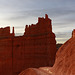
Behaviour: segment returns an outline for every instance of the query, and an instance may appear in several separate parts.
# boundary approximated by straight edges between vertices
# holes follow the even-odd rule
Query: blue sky
[[[58,43],[63,43],[68,39],[71,37],[71,33],[72,31],[75,27],[75,0],[0,0],[0,27],[3,27],[10,26],[12,29],[13,25],[15,27],[15,31],[16,35],[19,34],[24,33],[24,29],[26,24],[28,25],[33,23],[33,24],[37,23],[38,19],[38,17],[45,17],[43,16],[47,13],[52,20],[52,23],[53,31],[56,35],[57,44]]]

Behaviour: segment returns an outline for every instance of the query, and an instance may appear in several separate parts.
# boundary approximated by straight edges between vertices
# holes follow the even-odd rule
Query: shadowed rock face
[[[51,68],[46,68],[48,67],[44,68],[45,67],[41,68],[40,67],[40,71],[42,68],[42,73],[44,71],[48,73],[46,74],[51,73],[48,75],[75,75],[75,29],[72,33],[72,38],[71,38],[65,43],[63,43],[65,44],[61,46],[56,54],[56,58],[54,66]],[[25,72],[24,75],[26,75]],[[28,74],[31,75],[33,74]],[[21,73],[20,75],[22,75]],[[37,72],[36,71],[36,73],[37,73]],[[35,73],[35,75],[36,75],[36,74]],[[38,75],[39,75],[39,74],[38,73]]]
[[[55,60],[56,48],[55,34],[52,31],[51,19],[49,19],[47,14],[46,13],[45,18],[38,18],[38,22],[37,24],[33,24],[28,26],[29,25],[26,25],[25,32],[23,36],[16,36],[15,38],[14,33],[14,26],[13,29],[12,33],[10,33],[10,27],[2,28],[0,28],[0,75],[17,75],[22,71],[28,68],[33,67],[33,68],[36,67],[36,68],[46,66],[53,66]]]

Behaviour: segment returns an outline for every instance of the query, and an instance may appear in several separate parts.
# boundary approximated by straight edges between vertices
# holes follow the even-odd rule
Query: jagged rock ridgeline
[[[9,27],[1,28],[0,29],[0,39],[9,38],[14,36],[15,35],[14,30],[14,26],[11,34],[10,31],[10,27],[8,26]]]
[[[44,17],[40,18],[39,16],[38,21],[38,23],[36,24],[29,25],[29,28],[27,24],[26,27],[25,31],[24,36],[37,36],[42,35],[40,36],[45,35],[46,35],[50,33],[51,33],[50,36],[54,37],[55,36],[52,32],[52,28],[51,19],[49,19],[47,14],[46,14],[44,19]]]
[[[28,75],[33,75],[33,73],[35,73],[34,75],[41,75],[45,75],[43,73],[45,72],[46,74],[47,75],[75,75],[75,30],[73,30],[72,35],[72,37],[65,43],[60,47],[56,54],[56,58],[55,63],[53,67],[47,67],[39,68],[37,71],[38,72],[35,72],[35,70],[32,68],[29,69],[29,71],[26,70],[19,74],[20,75],[27,75],[27,72],[30,73]],[[42,72],[43,72],[42,74],[40,72],[41,71]],[[33,72],[32,71],[33,69]],[[38,70],[41,70],[39,71]],[[39,74],[38,74],[38,73],[39,73]]]
[[[13,36],[15,35],[14,31],[14,27],[13,30],[12,34],[11,32],[10,34],[10,27],[2,28],[0,28],[0,75],[17,75],[22,71],[25,69],[32,67],[36,67],[51,66],[54,64],[56,51],[56,46],[55,35],[52,31],[51,19],[49,19],[47,14],[46,13],[45,18],[38,18],[38,23],[36,24],[29,25],[31,26],[26,25],[25,32],[23,36]]]

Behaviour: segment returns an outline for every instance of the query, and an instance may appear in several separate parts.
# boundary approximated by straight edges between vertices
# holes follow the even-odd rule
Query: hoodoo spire
[[[15,35],[14,32],[14,28],[13,26],[13,32],[12,30],[13,37]]]
[[[48,19],[48,15],[46,14],[45,13],[45,18]]]

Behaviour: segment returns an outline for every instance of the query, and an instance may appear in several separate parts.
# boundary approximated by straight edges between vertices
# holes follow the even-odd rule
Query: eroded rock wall
[[[55,63],[53,67],[41,67],[41,68],[39,68],[35,71],[35,69],[32,68],[27,69],[21,72],[19,75],[27,75],[28,72],[28,75],[33,75],[34,74],[34,75],[43,75],[45,71],[46,75],[50,74],[49,75],[75,75],[75,30],[73,30],[73,32],[72,32],[72,37],[60,47],[56,54],[56,60],[55,60]],[[39,71],[39,70],[41,70]],[[40,72],[41,71],[41,73]],[[42,72],[43,72],[43,73]],[[39,74],[38,73],[39,73]],[[42,74],[41,74],[42,73]]]
[[[38,19],[38,23],[34,25],[35,24],[33,24],[29,26],[26,25],[25,32],[23,36],[19,36],[15,37],[14,34],[14,27],[13,29],[13,33],[11,34],[9,33],[10,31],[8,27],[7,31],[8,30],[7,34],[8,33],[10,34],[6,35],[4,34],[2,37],[1,35],[2,39],[0,39],[1,43],[0,41],[0,45],[3,45],[1,46],[0,47],[0,54],[3,54],[0,56],[2,56],[0,59],[1,59],[4,61],[1,61],[1,65],[0,66],[2,66],[0,71],[1,71],[0,73],[3,75],[15,75],[19,74],[22,70],[32,67],[36,67],[51,66],[54,64],[56,50],[56,46],[55,35],[52,31],[52,29],[51,20],[49,19],[47,14],[46,13],[45,18],[40,18]],[[8,38],[5,38],[5,36],[8,36]],[[3,59],[2,57],[5,57],[4,58],[4,60]]]

